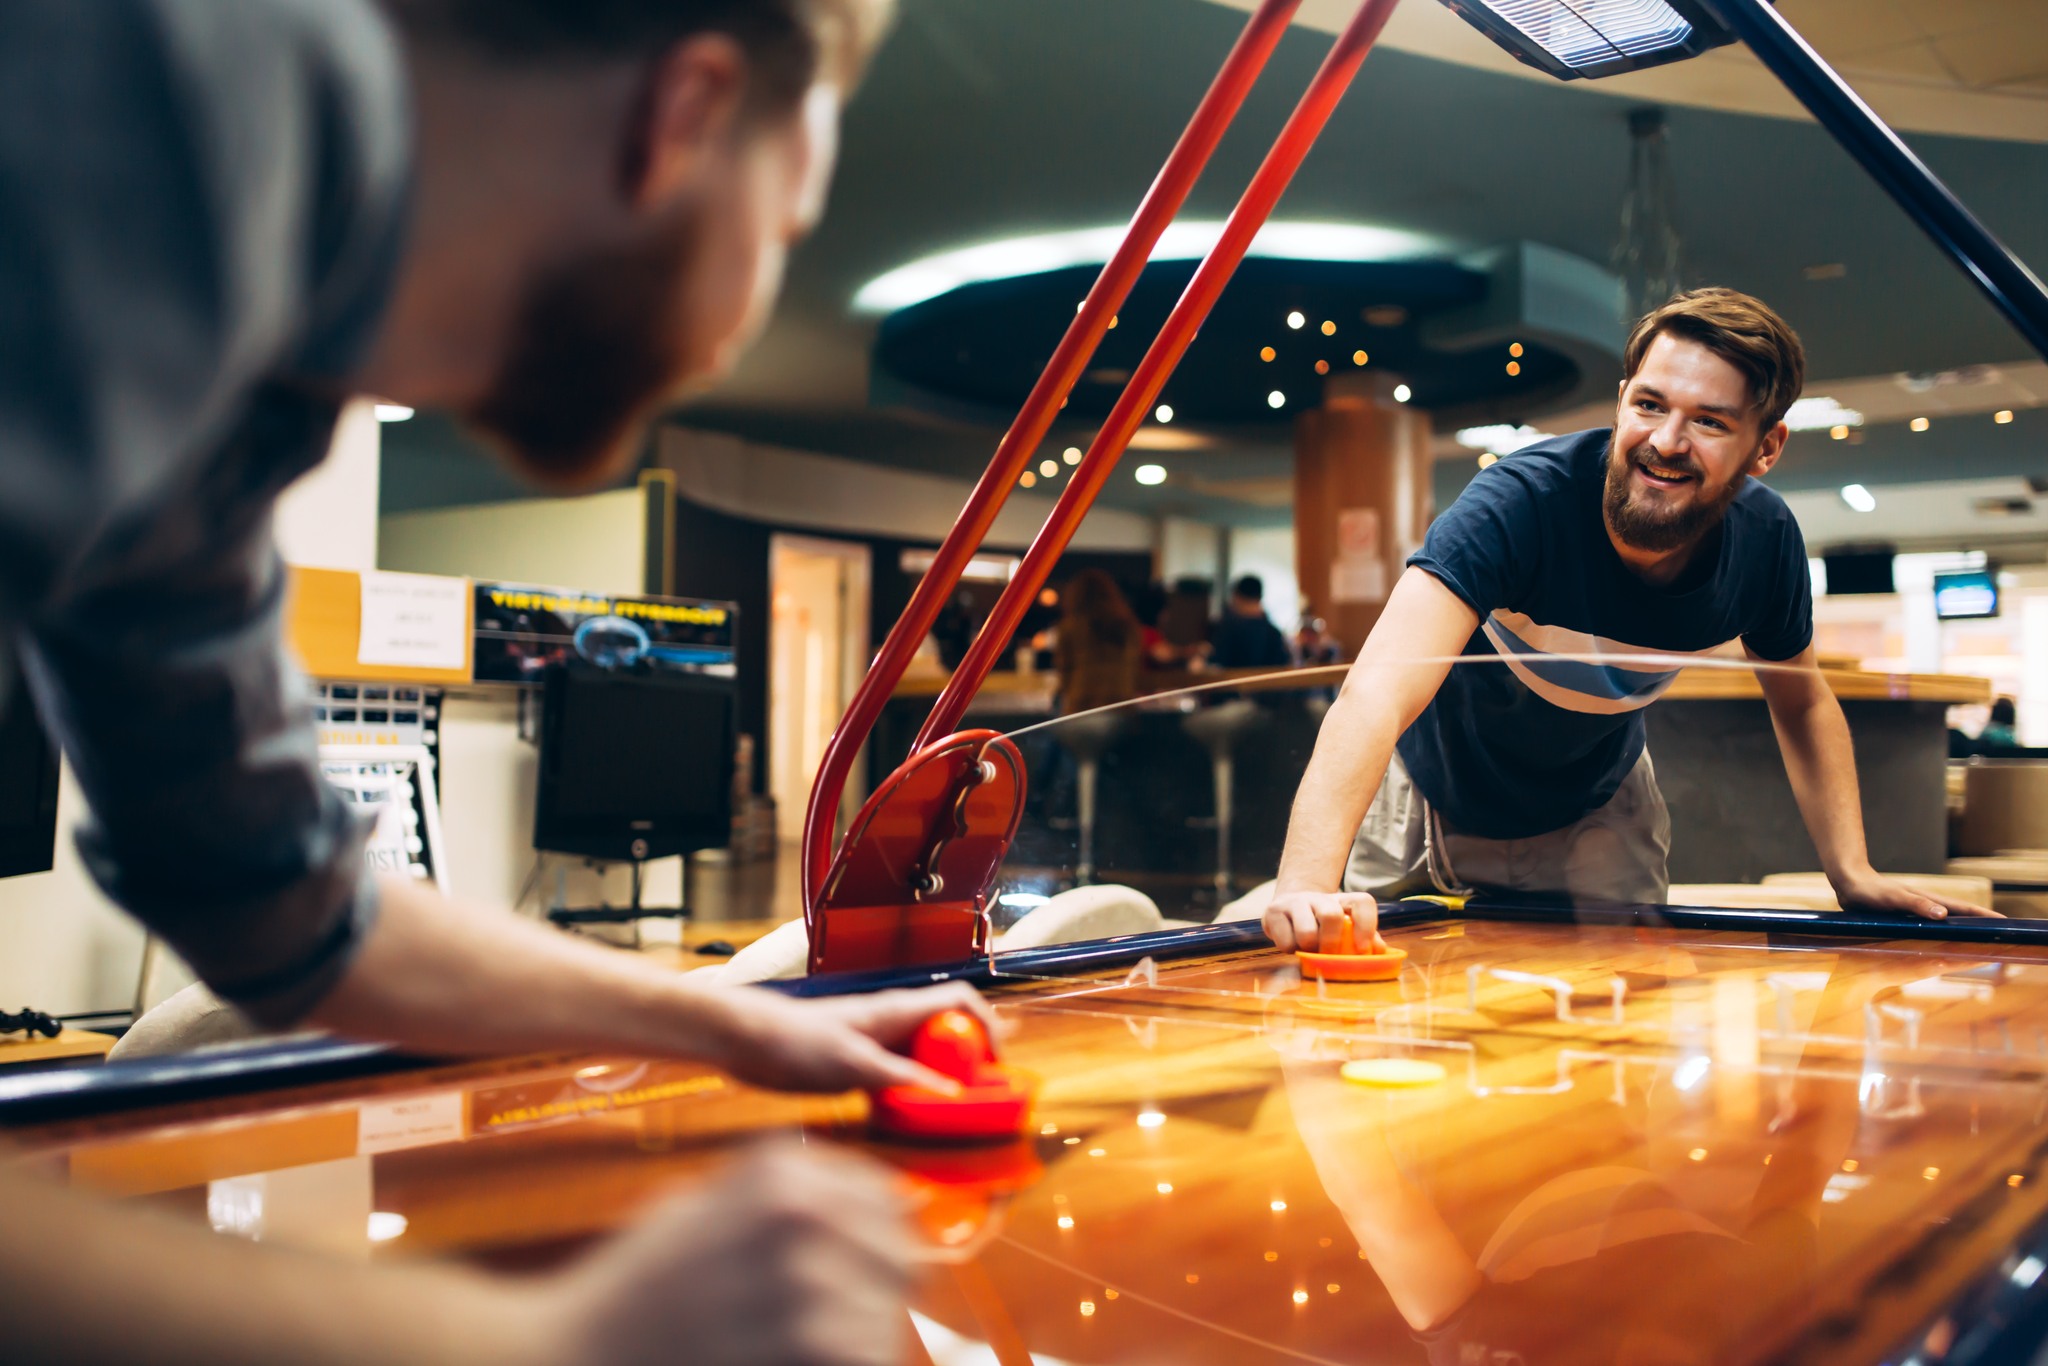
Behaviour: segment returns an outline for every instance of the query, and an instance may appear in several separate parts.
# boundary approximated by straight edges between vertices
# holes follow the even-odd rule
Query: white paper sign
[[[1337,604],[1359,604],[1383,602],[1388,596],[1387,573],[1382,560],[1339,559],[1331,564],[1330,571],[1330,600]]]
[[[369,1155],[462,1140],[464,1136],[464,1092],[449,1091],[388,1102],[365,1104],[359,1108],[358,1155]]]
[[[401,573],[366,572],[361,575],[361,613],[357,657],[361,664],[461,670],[464,664],[468,629],[467,609],[471,588],[467,579]]]

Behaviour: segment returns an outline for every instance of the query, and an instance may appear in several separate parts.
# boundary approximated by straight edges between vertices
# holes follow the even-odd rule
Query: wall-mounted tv
[[[2000,606],[1996,571],[1990,567],[1980,570],[1934,575],[1933,584],[1936,615],[1942,620],[1983,618],[1999,616]]]

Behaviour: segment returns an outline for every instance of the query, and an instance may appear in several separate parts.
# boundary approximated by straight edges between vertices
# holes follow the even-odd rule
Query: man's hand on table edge
[[[1377,931],[1377,901],[1371,894],[1316,891],[1277,892],[1261,919],[1264,932],[1281,951],[1332,951],[1342,940],[1342,922],[1347,915],[1352,919],[1354,944],[1360,952],[1385,952],[1387,947]]]
[[[1921,892],[1900,881],[1867,869],[1832,880],[1837,898],[1843,910],[1941,920],[1951,917],[2004,918],[1999,912],[1951,896]]]

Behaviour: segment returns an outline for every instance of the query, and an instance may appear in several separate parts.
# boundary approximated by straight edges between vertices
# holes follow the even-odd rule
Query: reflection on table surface
[[[20,1133],[15,1138],[78,1183],[156,1202],[227,1232],[369,1257],[448,1253],[521,1266],[551,1260],[623,1219],[673,1181],[704,1176],[742,1142],[771,1130],[862,1146],[906,1173],[933,1259],[915,1321],[930,1361],[1206,1362],[1874,1360],[1927,1327],[2044,1212],[2036,1134],[2048,1065],[2048,950],[1767,941],[1763,935],[1449,921],[1389,933],[1411,956],[1398,982],[1346,987],[1304,984],[1290,957],[1257,951],[1096,975],[1011,980],[996,993],[1012,1060],[1044,1079],[1033,1133],[994,1150],[870,1144],[859,1132],[860,1099],[799,1100],[753,1092],[693,1066],[562,1059],[474,1065]],[[1371,1090],[1339,1079],[1345,1060],[1414,1057],[1442,1064],[1444,1080],[1413,1090]]]

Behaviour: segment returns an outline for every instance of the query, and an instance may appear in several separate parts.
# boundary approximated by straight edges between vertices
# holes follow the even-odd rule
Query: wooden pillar
[[[1358,375],[1332,378],[1322,407],[1302,413],[1296,422],[1295,511],[1297,574],[1303,596],[1344,647],[1347,657],[1355,654],[1379,616],[1407,557],[1419,544],[1433,511],[1429,415],[1392,399],[1393,378]]]

